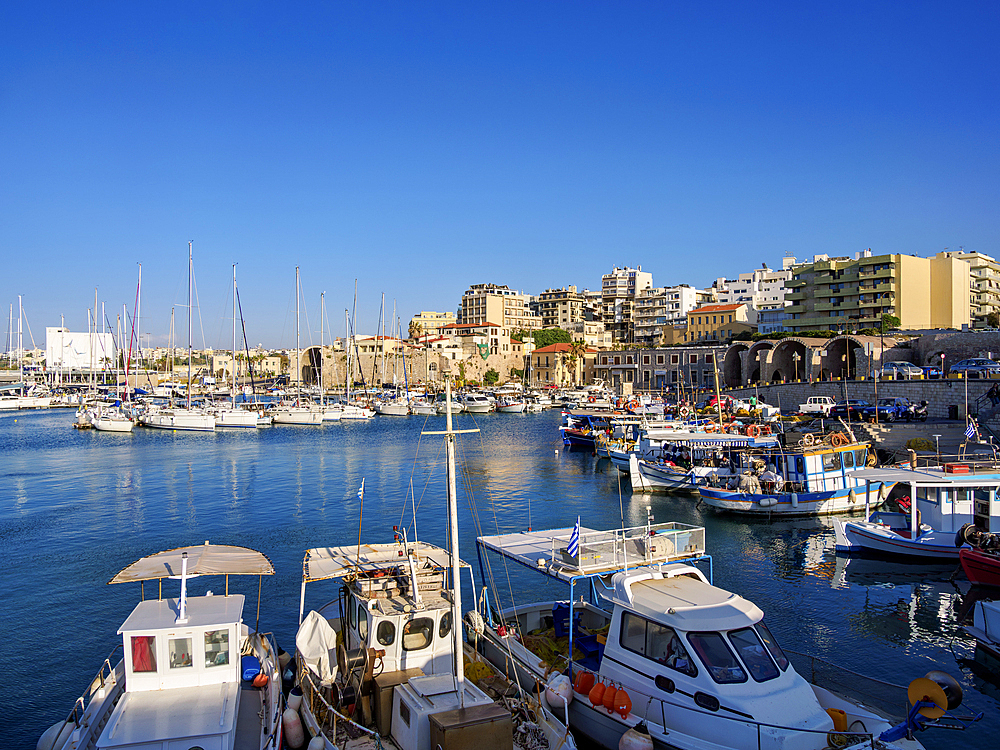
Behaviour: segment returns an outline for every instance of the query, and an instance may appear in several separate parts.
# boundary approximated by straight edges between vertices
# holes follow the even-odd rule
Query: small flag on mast
[[[363,477],[361,485],[357,493],[359,500],[363,500],[365,484],[365,480]]]
[[[569,543],[567,551],[571,557],[577,557],[579,552],[580,532],[580,519],[578,515],[577,521],[570,536]]]
[[[965,432],[965,436],[970,439],[976,437],[977,431],[975,421],[970,419],[969,423]]]

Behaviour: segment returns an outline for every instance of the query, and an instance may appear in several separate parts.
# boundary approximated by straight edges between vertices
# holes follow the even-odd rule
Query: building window
[[[649,355],[643,355],[643,364],[647,365],[650,364],[650,359]]]
[[[671,354],[670,357],[670,363],[673,365],[678,365],[680,360],[680,355],[676,354]]]
[[[657,355],[656,359],[656,363],[660,365],[664,364],[664,356],[662,355]]]
[[[689,354],[689,364],[695,364],[697,363],[698,355],[696,354]]]

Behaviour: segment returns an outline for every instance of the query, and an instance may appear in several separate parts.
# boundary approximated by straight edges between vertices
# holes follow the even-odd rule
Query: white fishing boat
[[[544,680],[552,667],[571,679],[574,693],[568,707],[572,730],[605,748],[648,747],[733,749],[760,748],[815,750],[830,747],[920,747],[913,730],[936,725],[962,729],[977,718],[947,715],[960,704],[961,689],[953,679],[939,678],[945,687],[923,677],[912,682],[908,692],[916,710],[896,717],[802,678],[764,622],[764,613],[751,602],[716,586],[697,564],[705,560],[704,529],[680,524],[653,524],[651,520],[643,527],[600,532],[580,527],[479,537],[480,559],[490,551],[570,586],[569,600],[529,604],[503,611],[496,621],[487,605],[480,614],[485,621],[477,647],[498,669],[514,669],[508,651],[516,656],[522,679]],[[900,696],[896,711],[906,705],[907,688],[870,681],[891,705]],[[846,684],[858,689],[867,679],[855,674]],[[590,590],[591,601],[584,601],[581,592]]]
[[[525,400],[519,397],[504,397],[497,404],[497,411],[503,413],[524,413],[527,409],[527,404]]]
[[[869,469],[858,473],[857,477],[866,483],[865,498],[865,516],[861,519],[834,519],[837,550],[843,552],[869,551],[892,555],[958,560],[961,548],[969,546],[957,535],[968,523],[985,532],[1000,533],[1000,474],[993,465],[978,471],[966,464],[949,464],[944,466],[920,468]],[[867,500],[872,496],[870,485],[899,484],[908,489],[907,500],[909,507],[902,512],[872,511]],[[964,473],[955,473],[956,466]]]
[[[408,536],[406,531],[393,526],[393,542],[310,549],[305,554],[296,642],[298,685],[302,693],[301,714],[317,748],[342,748],[350,738],[364,733],[378,745],[406,750],[430,750],[461,742],[463,747],[514,748],[542,748],[572,750],[576,746],[566,726],[530,693],[507,680],[464,643],[461,624],[461,570],[469,573],[473,591],[477,590],[469,566],[459,558],[454,435],[477,430],[454,431],[447,413],[447,430],[428,434],[446,435],[450,551]],[[307,584],[336,579],[338,597],[308,614],[305,609]]]
[[[38,742],[38,750],[139,750],[198,747],[225,750],[276,750],[282,746],[282,682],[277,649],[272,637],[243,622],[245,596],[228,593],[228,575],[274,575],[270,561],[261,553],[242,547],[207,544],[170,550],[140,559],[117,574],[109,583],[142,583],[167,579],[181,579],[178,598],[142,598],[118,630],[123,641],[105,661],[86,692],[75,701],[67,719],[50,727]],[[226,594],[187,595],[188,580],[201,575],[226,575]]]

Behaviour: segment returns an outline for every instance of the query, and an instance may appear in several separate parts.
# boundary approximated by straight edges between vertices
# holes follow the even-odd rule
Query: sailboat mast
[[[135,337],[135,345],[137,360],[141,369],[141,330],[140,326],[141,316],[141,262],[138,265],[138,275],[136,301],[135,314],[133,322],[133,329]],[[130,337],[128,360],[128,364],[130,367],[132,352],[132,338]],[[128,377],[126,373],[126,389],[128,386]],[[135,379],[138,387],[138,374]],[[125,319],[127,326],[127,313]]]
[[[345,345],[347,349],[347,358],[345,384],[346,391],[345,400],[348,404],[350,401],[350,394],[352,358],[351,337],[349,315],[349,311],[345,308]]]
[[[191,407],[192,371],[193,354],[192,339],[192,308],[193,286],[193,242],[189,241],[188,297],[188,369],[186,403],[186,407],[189,411]]]
[[[385,365],[386,361],[385,340],[385,323],[384,316],[385,300],[384,291],[381,296],[380,315],[381,341],[381,370],[380,385],[384,390],[385,384]]]
[[[453,590],[453,600],[452,629],[456,687],[459,699],[459,707],[464,709],[464,667],[461,619],[461,589],[458,526],[455,444],[455,434],[453,430],[451,404],[451,379],[449,375],[446,379],[446,464],[450,551],[452,570],[451,574]]]
[[[19,377],[21,384],[21,390],[22,396],[25,395],[23,361],[23,333],[22,329],[23,307],[22,296],[18,294],[19,304],[19,313],[17,338],[17,342],[19,369]]]
[[[301,385],[300,381],[301,375],[300,349],[299,328],[299,267],[296,265],[296,298],[295,302],[296,320],[296,400],[300,400],[300,390]]]
[[[323,360],[324,338],[325,297],[325,292],[321,292],[321,332],[321,342],[319,360],[319,372],[318,379],[320,394],[320,403],[321,407],[325,406],[325,396],[323,384]]]
[[[232,345],[232,360],[231,364],[232,374],[231,397],[232,408],[236,409],[236,389],[237,385],[236,368],[236,323],[237,311],[236,292],[237,288],[236,279],[236,262],[233,265],[233,322]]]

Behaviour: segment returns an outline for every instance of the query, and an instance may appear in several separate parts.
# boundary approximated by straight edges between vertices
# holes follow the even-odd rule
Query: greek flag
[[[975,422],[970,420],[970,421],[965,432],[965,436],[970,439],[975,437],[977,432]]]
[[[363,500],[365,483],[365,479],[363,477],[361,485],[357,493],[359,500]]]
[[[577,557],[579,552],[580,534],[580,519],[579,516],[577,521],[570,536],[567,552],[572,557]]]

